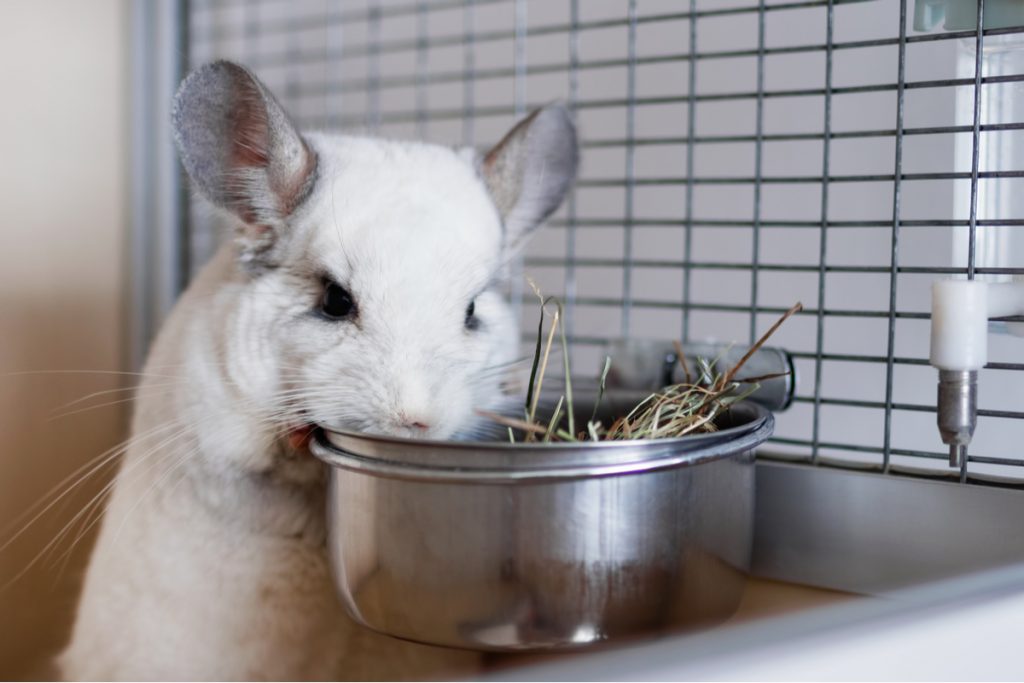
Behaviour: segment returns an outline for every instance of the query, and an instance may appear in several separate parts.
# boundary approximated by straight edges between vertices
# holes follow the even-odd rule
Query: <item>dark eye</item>
[[[352,297],[346,289],[334,282],[327,282],[320,304],[320,312],[326,317],[333,320],[340,320],[351,316],[355,310],[355,303]]]
[[[471,301],[467,307],[465,314],[465,327],[469,330],[476,330],[479,326],[479,319],[475,317],[475,301]]]

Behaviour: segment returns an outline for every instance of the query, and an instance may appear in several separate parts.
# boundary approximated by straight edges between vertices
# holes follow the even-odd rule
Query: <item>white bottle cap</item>
[[[961,280],[934,281],[933,287],[930,364],[942,370],[979,370],[987,363],[988,312],[988,286],[985,282]]]

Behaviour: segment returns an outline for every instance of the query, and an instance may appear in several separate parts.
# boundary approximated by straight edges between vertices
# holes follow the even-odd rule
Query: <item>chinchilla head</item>
[[[500,269],[523,239],[558,207],[576,176],[577,159],[576,133],[564,107],[553,105],[537,110],[518,124],[489,152],[479,155],[435,145],[339,135],[301,134],[267,88],[247,68],[223,60],[201,67],[186,77],[176,97],[173,113],[175,135],[186,170],[200,193],[237,219],[238,274],[231,286],[237,302],[221,321],[223,374],[244,402],[283,429],[310,424],[437,439],[469,435],[479,423],[474,409],[497,405],[503,365],[515,356],[518,334],[510,309],[496,290]]]

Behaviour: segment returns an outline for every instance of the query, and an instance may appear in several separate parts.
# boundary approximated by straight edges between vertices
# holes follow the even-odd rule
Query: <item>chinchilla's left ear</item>
[[[245,67],[228,61],[217,61],[196,69],[183,82],[175,98],[172,117],[175,136],[185,168],[199,191],[215,204],[231,211],[243,221],[241,238],[250,257],[254,258],[270,249],[286,228],[286,220],[308,194],[315,180],[317,164],[316,156],[279,103],[260,81]]]
[[[536,110],[520,122],[492,149],[482,159],[479,166],[482,177],[504,222],[506,248],[517,248],[526,236],[558,208],[575,180],[578,166],[578,149],[576,131],[566,108],[560,104],[552,104]]]

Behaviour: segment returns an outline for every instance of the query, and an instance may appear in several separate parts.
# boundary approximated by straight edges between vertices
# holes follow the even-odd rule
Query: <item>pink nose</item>
[[[413,412],[400,411],[397,416],[397,423],[403,428],[416,431],[425,431],[430,429],[429,418],[417,411]]]

